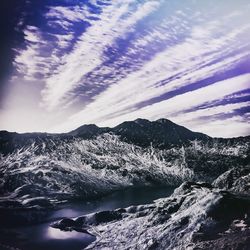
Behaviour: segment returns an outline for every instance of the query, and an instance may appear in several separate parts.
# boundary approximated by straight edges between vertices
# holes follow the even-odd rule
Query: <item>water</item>
[[[70,250],[81,250],[95,240],[95,237],[87,234],[73,231],[71,232],[66,232],[50,227],[51,223],[65,217],[70,218],[77,217],[83,215],[100,211],[109,210],[136,205],[151,203],[153,200],[171,195],[173,191],[173,187],[142,187],[144,188],[130,189],[115,192],[109,195],[93,201],[72,203],[53,211],[50,211],[44,219],[45,223],[40,223],[35,225],[18,227],[5,229],[0,231],[0,249],[2,249],[4,244],[24,250]]]

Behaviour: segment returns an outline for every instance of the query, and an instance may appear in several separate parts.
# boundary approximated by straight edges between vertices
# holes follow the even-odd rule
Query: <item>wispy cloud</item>
[[[72,7],[57,6],[50,8],[49,12],[45,15],[48,19],[52,19],[57,21],[59,20],[63,20],[66,22],[72,23],[78,21],[86,20],[90,16],[90,13],[88,7],[85,5],[81,5],[83,6],[70,6]],[[97,15],[91,15],[92,16],[96,16],[97,18]]]
[[[97,119],[103,115],[98,112],[97,116],[93,113],[96,108],[89,110],[89,114],[85,109],[85,113],[80,113],[71,117],[69,121],[61,126],[61,129],[71,129],[73,124],[79,125],[84,119],[84,122],[89,123],[95,122],[103,126],[113,126],[125,120],[133,120],[139,117],[147,118],[153,120],[163,117],[166,117],[181,124],[188,126],[192,129],[192,123],[201,116],[208,115],[213,115],[221,113],[231,112],[235,109],[246,106],[250,103],[248,102],[236,105],[226,105],[225,107],[206,109],[202,111],[200,110],[192,112],[186,114],[187,111],[200,105],[222,99],[226,96],[248,88],[250,81],[250,74],[247,74],[221,81],[196,90],[187,92],[181,95],[174,96],[173,98],[147,106],[143,108],[135,110],[128,110],[125,114],[109,119],[96,120],[94,121],[91,119]],[[110,113],[115,110],[115,106],[110,107]],[[210,127],[210,124],[206,122],[206,126]],[[59,127],[55,128],[59,130]]]
[[[116,1],[93,1],[84,3],[67,1],[67,4],[49,6],[43,16],[44,24],[41,28],[38,24],[27,26],[24,31],[25,39],[25,48],[16,48],[17,54],[15,65],[18,72],[15,78],[42,82],[40,108],[49,114],[65,113],[65,118],[60,126],[55,126],[54,130],[66,131],[86,123],[96,123],[100,125],[114,125],[120,122],[141,117],[152,119],[166,117],[191,128],[212,133],[205,125],[201,126],[203,119],[210,120],[212,125],[220,127],[219,119],[224,125],[235,117],[233,125],[238,123],[244,134],[246,130],[242,123],[247,120],[246,111],[240,114],[237,110],[246,108],[249,104],[247,97],[241,96],[245,100],[234,103],[237,94],[249,88],[249,71],[245,65],[250,62],[250,26],[248,21],[249,5],[244,4],[244,0],[239,3],[222,1],[216,5],[214,0],[201,4],[195,1],[187,3],[151,0],[147,1],[120,0]],[[239,129],[235,129],[235,134],[239,134]],[[227,103],[221,102],[226,97]],[[70,110],[72,115],[68,116]]]
[[[79,118],[79,121],[94,122],[98,123],[105,121],[113,117],[118,120],[126,119],[120,114],[129,113],[133,110],[137,110],[137,105],[143,102],[186,86],[190,84],[195,83],[229,69],[234,66],[243,59],[250,55],[248,51],[235,54],[231,54],[234,48],[230,42],[239,34],[250,28],[248,25],[236,30],[236,29],[221,37],[215,38],[208,32],[206,37],[197,34],[197,27],[193,28],[196,30],[185,40],[181,43],[166,49],[159,53],[148,62],[139,70],[130,74],[122,80],[111,86],[104,92],[95,97],[95,101],[90,104],[78,114],[73,116]],[[212,22],[208,24],[208,29],[217,31],[221,29],[220,24]],[[159,117],[159,110],[150,111],[152,117],[156,113]],[[218,98],[223,97],[227,90],[220,92]],[[192,103],[192,96],[187,100],[191,100],[187,103]],[[239,86],[235,86],[234,93]],[[165,116],[168,114],[160,114]],[[199,89],[199,85],[196,87]]]
[[[150,13],[159,5],[159,1],[149,1],[144,4],[138,5],[136,9],[131,9],[130,4],[134,1],[117,1],[117,3],[104,9],[102,14],[99,16],[99,20],[92,25],[79,39],[72,52],[64,58],[64,63],[59,67],[58,72],[49,78],[46,83],[46,88],[43,93],[44,101],[48,108],[52,108],[59,104],[64,95],[78,85],[83,77],[94,69],[104,61],[103,54],[107,46],[112,46],[116,38],[126,35],[133,27],[137,22]]]

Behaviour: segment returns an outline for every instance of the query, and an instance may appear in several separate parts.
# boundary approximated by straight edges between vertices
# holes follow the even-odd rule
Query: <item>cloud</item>
[[[185,112],[200,105],[222,99],[226,96],[247,89],[250,82],[250,74],[245,74],[240,76],[231,78],[223,81],[220,81],[197,90],[187,92],[181,95],[175,96],[167,100],[162,101],[137,110],[127,110],[126,114],[109,119],[106,117],[102,117],[102,114],[95,108],[91,110],[85,110],[85,112],[77,114],[71,117],[69,121],[56,128],[56,130],[68,130],[73,129],[74,125],[76,127],[83,123],[92,123],[94,122],[102,126],[113,126],[118,124],[125,120],[133,120],[139,117],[141,117],[153,120],[164,117],[171,119],[181,124],[192,128],[192,122],[186,123],[191,120],[199,118],[199,116],[204,116],[208,111],[208,116],[220,113],[231,112],[238,107],[243,107],[250,103],[244,103],[236,105],[231,105],[218,108],[216,107],[201,111],[192,112],[188,114]],[[110,113],[114,112],[115,106],[109,108]],[[211,126],[208,122],[205,126]],[[103,118],[98,121],[98,117]]]
[[[240,116],[234,116],[236,117],[221,120],[217,120],[211,121],[207,124],[203,120],[203,123],[197,123],[199,124],[192,123],[192,126],[195,131],[201,131],[205,133],[214,137],[221,137],[228,138],[249,135],[250,131],[250,124]]]
[[[14,48],[17,53],[14,63],[19,74],[19,78],[21,75],[26,80],[33,80],[37,79],[39,80],[43,79],[44,81],[56,73],[58,68],[62,63],[64,55],[67,54],[67,49],[75,44],[73,43],[77,37],[76,31],[73,29],[73,25],[77,23],[87,22],[92,18],[97,17],[97,15],[93,14],[87,5],[81,4],[83,5],[69,6],[47,6],[48,12],[41,17],[42,22],[50,27],[50,28],[31,25],[26,26],[23,31],[25,40],[24,48]]]
[[[215,115],[221,114],[225,115],[226,114],[232,114],[237,110],[242,108],[247,107],[250,105],[250,102],[248,101],[244,102],[236,103],[225,104],[212,107],[198,109],[190,112],[186,111],[185,109],[176,115],[172,115],[172,118],[176,120],[178,122],[182,122],[182,123],[186,122],[190,122],[194,119],[198,119],[201,117],[211,117],[210,120],[212,120]]]
[[[247,96],[243,96],[235,103],[238,93],[246,89],[249,76],[245,73],[250,71],[246,67],[250,59],[250,24],[246,22],[248,18],[249,6],[237,3],[223,1],[214,6],[215,0],[202,4],[192,0],[189,4],[172,1],[158,1],[154,0],[144,1],[123,0],[113,1],[97,1],[93,0],[85,3],[78,1],[74,2],[68,1],[48,6],[40,18],[41,23],[31,24],[24,29],[25,43],[22,48],[13,48],[17,53],[14,64],[18,73],[11,76],[20,84],[27,81],[31,84],[38,84],[40,92],[37,101],[41,110],[50,117],[59,113],[63,116],[60,127],[55,125],[51,130],[67,131],[85,123],[96,123],[100,125],[114,125],[125,120],[135,119],[139,117],[152,119],[166,117],[194,129],[201,128],[207,131],[206,124],[202,124],[204,119],[221,128],[217,120],[228,122],[239,114],[242,119],[233,121],[244,131],[242,123],[247,120],[245,115],[236,110],[247,108]],[[29,99],[28,91],[24,98]],[[13,100],[6,98],[9,103]]]
[[[51,7],[46,15],[46,18],[49,19],[53,19],[62,20],[73,23],[73,22],[85,20],[90,16],[90,13],[88,7],[85,5],[81,6],[70,6],[72,7],[57,6]]]
[[[85,117],[86,122],[99,122],[103,120],[108,119],[110,115],[125,111],[129,112],[134,109],[142,102],[147,101],[160,95],[180,88],[207,78],[232,67],[244,58],[249,55],[249,51],[230,56],[231,46],[222,51],[222,46],[226,46],[226,42],[232,38],[236,31],[234,30],[226,36],[221,39],[214,39],[207,37],[210,43],[206,44],[202,41],[193,38],[189,38],[180,44],[168,48],[164,51],[157,54],[152,60],[148,62],[139,70],[130,74],[122,80],[111,86],[104,92],[95,97],[95,101],[87,105],[85,109],[74,116]],[[221,57],[223,53],[224,58],[228,53],[228,57],[215,63],[211,63]],[[246,29],[243,26],[242,30]],[[215,44],[221,44],[218,46]]]
[[[27,26],[25,30],[24,31],[24,35],[26,43],[26,49],[21,51],[17,50],[16,49],[17,55],[14,62],[14,64],[18,72],[24,75],[25,79],[33,79],[34,75],[38,73],[40,74],[44,74],[44,75],[48,73],[48,69],[46,66],[46,59],[45,57],[40,55],[40,51],[39,48],[43,46],[45,43],[42,38],[42,35],[37,27],[33,26]]]
[[[43,94],[44,103],[50,110],[60,104],[61,99],[70,91],[79,84],[81,83],[81,79],[87,74],[92,71],[104,61],[103,54],[107,46],[111,46],[115,41],[115,39],[126,35],[133,27],[136,23],[154,10],[159,5],[159,1],[149,1],[140,5],[135,9],[130,10],[132,1],[118,1],[113,5],[107,6],[99,17],[99,20],[93,23],[91,27],[80,37],[72,52],[65,57],[62,65],[58,68],[57,73],[46,80],[46,87]]]

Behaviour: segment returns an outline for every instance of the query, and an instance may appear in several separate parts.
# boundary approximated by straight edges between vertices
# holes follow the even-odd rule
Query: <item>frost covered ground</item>
[[[151,146],[144,148],[123,141],[116,135],[107,133],[92,139],[73,138],[65,140],[57,140],[49,138],[38,143],[34,142],[17,149],[6,155],[1,155],[0,162],[0,187],[1,193],[0,206],[19,207],[42,206],[49,206],[66,200],[91,198],[112,191],[132,186],[159,185],[177,186],[186,181],[213,181],[222,174],[222,178],[228,174],[224,172],[245,168],[249,148],[247,144],[226,145],[215,142],[211,144],[194,141],[187,146],[178,146],[168,149],[158,149]],[[218,180],[218,185],[223,181]]]

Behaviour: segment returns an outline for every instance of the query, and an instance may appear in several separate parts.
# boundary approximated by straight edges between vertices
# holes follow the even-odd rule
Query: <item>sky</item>
[[[250,4],[249,0],[140,0],[36,0],[2,0],[0,14],[1,31],[0,52],[0,130],[23,132],[67,132],[85,124],[94,124],[113,127],[125,121],[141,118],[152,120],[167,118],[194,131],[202,132],[214,137],[230,137],[250,135]]]

